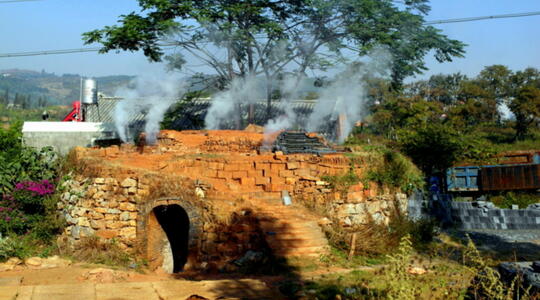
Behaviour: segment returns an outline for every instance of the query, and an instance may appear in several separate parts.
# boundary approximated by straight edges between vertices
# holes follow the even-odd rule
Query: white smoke
[[[262,97],[262,89],[256,77],[247,76],[249,77],[243,78],[239,77],[233,80],[229,85],[228,89],[216,94],[212,98],[212,102],[205,117],[205,127],[208,129],[219,129],[223,128],[223,124],[228,124],[240,117],[239,114],[240,105],[245,104],[253,103]]]
[[[368,55],[367,61],[357,64],[352,65],[343,72],[337,76],[333,82],[319,93],[319,98],[313,111],[309,118],[306,126],[308,131],[319,131],[330,122],[339,122],[340,116],[344,117],[340,134],[337,138],[338,142],[342,143],[352,130],[356,122],[361,120],[366,114],[367,91],[366,82],[366,78],[375,75],[385,75],[389,69],[391,61],[389,53],[383,49],[377,48]]]
[[[376,48],[368,55],[366,60],[360,63],[352,64],[346,70],[339,74],[329,86],[321,89],[317,103],[311,114],[308,118],[305,125],[306,129],[310,131],[317,131],[327,129],[330,122],[337,122],[341,114],[342,118],[342,132],[337,138],[338,142],[343,142],[352,130],[355,123],[363,118],[366,112],[365,107],[367,100],[366,78],[373,76],[385,76],[390,69],[391,61],[389,52],[381,48]],[[261,81],[254,77],[237,78],[230,83],[228,89],[213,96],[212,102],[205,118],[205,125],[207,129],[220,129],[240,117],[240,109],[246,109],[241,104],[249,104],[265,98],[265,90]],[[281,93],[280,107],[281,113],[267,122],[264,127],[265,135],[271,133],[292,128],[301,125],[298,117],[293,109],[293,101],[301,98],[307,86],[312,84],[307,78],[288,75],[278,81],[272,82],[272,86],[279,86]]]
[[[115,107],[114,116],[114,122],[118,133],[122,141],[127,142],[133,140],[134,136],[129,127],[130,123],[138,114],[144,114],[146,141],[149,144],[155,144],[160,127],[160,123],[163,119],[164,115],[168,108],[182,97],[186,90],[186,84],[177,76],[169,74],[164,74],[159,76],[146,76],[138,77],[132,82],[128,88],[121,89],[116,92],[116,96],[123,98]]]

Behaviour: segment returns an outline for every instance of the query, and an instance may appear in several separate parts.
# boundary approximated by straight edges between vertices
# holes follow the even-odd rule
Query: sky
[[[86,47],[81,40],[81,33],[115,23],[119,15],[139,10],[136,0],[44,0],[28,2],[4,3],[0,1],[0,53],[22,52],[79,48]],[[486,66],[496,64],[503,64],[514,70],[520,70],[529,66],[540,68],[540,16],[433,25],[451,38],[460,40],[467,44],[465,57],[441,64],[431,57],[426,58],[427,65],[430,70],[416,78],[425,78],[433,74],[460,72],[469,76],[474,76]],[[50,72],[57,74],[81,74],[85,76],[126,75],[138,75],[161,71],[164,65],[151,63],[140,53],[120,52],[112,52],[108,54],[85,53],[9,58],[0,58],[0,70],[16,68]],[[427,21],[457,18],[540,11],[540,1],[536,0],[432,0],[431,4],[432,10],[426,18]]]

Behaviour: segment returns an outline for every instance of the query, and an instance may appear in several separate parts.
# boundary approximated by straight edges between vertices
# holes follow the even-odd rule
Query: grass
[[[60,256],[67,257],[73,260],[83,262],[94,264],[101,264],[109,266],[126,268],[135,266],[140,268],[145,265],[144,261],[135,261],[132,256],[121,248],[119,246],[115,240],[103,240],[98,237],[92,236],[93,237],[82,238],[74,248],[66,243],[59,243],[56,250]]]
[[[31,235],[25,235],[23,236],[11,236],[5,237],[0,239],[0,261],[5,261],[11,257],[15,257],[23,259],[36,256],[41,257],[46,257],[55,254],[55,246],[52,244],[43,242],[43,241],[38,239]]]
[[[532,192],[521,192],[505,192],[498,194],[489,196],[489,201],[493,202],[497,207],[504,208],[511,208],[512,205],[518,205],[520,209],[527,208],[530,204],[534,204],[540,202],[540,196],[537,192],[530,193]]]

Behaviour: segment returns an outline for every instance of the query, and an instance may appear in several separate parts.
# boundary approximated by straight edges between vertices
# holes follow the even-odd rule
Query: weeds
[[[482,256],[469,236],[467,246],[463,254],[463,262],[476,275],[470,287],[469,292],[474,299],[513,300],[522,288],[519,283],[519,276],[516,276],[509,286],[508,286],[502,281],[499,273],[489,265]],[[524,300],[531,299],[527,288],[518,299]]]
[[[59,243],[58,248],[59,255],[70,257],[80,261],[97,264],[102,264],[114,266],[128,267],[133,261],[130,255],[121,248],[119,246],[115,240],[103,240],[95,236],[94,236],[81,239],[74,248],[64,243]]]
[[[400,153],[390,150],[386,150],[383,154],[383,161],[367,172],[365,180],[369,181],[373,181],[392,188],[398,188],[405,193],[409,193],[415,189],[422,188],[424,184],[423,174],[414,164]]]
[[[522,209],[526,208],[531,204],[540,202],[540,197],[537,193],[523,192],[505,192],[507,193],[502,193],[498,195],[490,196],[489,199],[492,202],[498,207],[503,208],[511,208],[512,205],[518,205]]]
[[[407,272],[411,258],[413,249],[410,235],[405,235],[401,240],[397,251],[393,254],[388,256],[388,268],[385,273],[385,277],[388,283],[387,295],[387,299],[392,300],[412,300],[417,299],[417,288],[412,284],[411,275]]]

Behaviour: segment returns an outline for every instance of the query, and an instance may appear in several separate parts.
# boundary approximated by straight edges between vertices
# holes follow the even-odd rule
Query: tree
[[[498,103],[502,102],[506,99],[512,94],[511,87],[511,77],[513,73],[506,66],[502,65],[494,65],[492,66],[488,66],[483,69],[477,77],[478,82],[481,87],[491,92],[495,97]]]
[[[428,96],[429,100],[442,102],[444,104],[454,104],[458,98],[459,92],[462,87],[463,83],[467,80],[467,76],[464,75],[458,72],[453,74],[446,75],[440,74],[431,76],[428,82],[429,90],[430,92]]]
[[[516,97],[512,99],[509,105],[510,110],[514,113],[516,120],[515,124],[516,134],[516,139],[520,140],[525,138],[531,125],[540,118],[540,89],[533,86],[525,86],[518,91]]]
[[[107,26],[101,29],[84,33],[83,38],[86,44],[97,42],[102,44],[101,53],[117,49],[133,51],[142,50],[151,61],[160,61],[164,53],[163,45],[176,44],[183,54],[189,53],[210,67],[226,82],[231,82],[234,78],[263,75],[266,79],[267,111],[268,117],[274,78],[285,71],[292,71],[299,78],[309,70],[324,70],[330,66],[364,56],[379,45],[391,54],[391,71],[393,87],[398,88],[405,77],[420,73],[426,69],[423,58],[432,50],[437,60],[443,62],[462,56],[464,44],[456,40],[449,39],[434,27],[423,25],[425,15],[429,12],[428,0],[408,0],[397,5],[391,0],[290,0],[286,1],[268,0],[198,0],[184,1],[162,0],[138,0],[143,11],[120,16],[120,25]]]
[[[457,95],[458,105],[453,106],[450,111],[450,117],[455,125],[477,126],[483,123],[496,123],[500,118],[499,112],[497,108],[497,102],[494,95],[490,91],[483,88],[479,85],[477,81],[471,80],[462,83]]]
[[[452,166],[455,162],[459,160],[463,146],[462,136],[450,127],[439,124],[429,124],[415,130],[407,130],[405,129],[400,131],[400,144],[401,148],[428,177],[438,171],[442,171]]]

